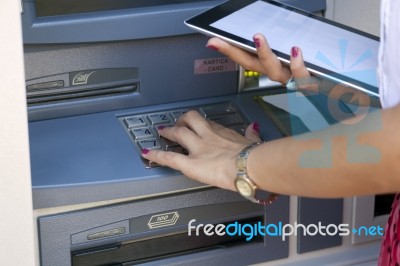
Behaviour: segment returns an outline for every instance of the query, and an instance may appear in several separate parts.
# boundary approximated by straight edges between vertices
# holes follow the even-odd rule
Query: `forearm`
[[[398,134],[400,127],[399,119],[400,115],[400,107],[371,114],[360,122],[351,125],[339,124],[320,132],[315,132],[295,137],[287,138],[266,143],[253,150],[248,159],[248,174],[260,187],[266,190],[282,194],[296,195],[314,197],[341,197],[357,195],[384,193],[400,191],[400,138]]]
[[[323,78],[312,76],[303,78],[295,79],[299,90],[305,95],[314,95],[317,93],[325,95],[332,99],[339,99],[344,102],[348,104],[365,107],[369,107],[371,106],[379,108],[380,106],[380,102],[379,98],[371,96],[339,83]]]

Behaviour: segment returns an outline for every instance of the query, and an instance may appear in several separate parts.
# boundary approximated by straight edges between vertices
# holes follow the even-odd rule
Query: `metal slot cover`
[[[140,83],[139,80],[138,68],[114,68],[112,69],[100,69],[79,71],[54,75],[47,77],[39,78],[27,81],[27,100],[29,105],[80,99],[81,98],[96,97],[112,95],[133,93],[139,90]]]

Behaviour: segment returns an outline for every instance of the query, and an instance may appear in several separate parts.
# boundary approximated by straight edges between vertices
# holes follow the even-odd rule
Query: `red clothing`
[[[393,202],[391,211],[387,225],[386,224],[385,234],[382,240],[381,247],[380,256],[378,266],[400,266],[400,226],[397,226],[397,224],[400,220],[399,221],[400,211],[400,204],[399,200],[400,198],[400,194],[397,194]]]

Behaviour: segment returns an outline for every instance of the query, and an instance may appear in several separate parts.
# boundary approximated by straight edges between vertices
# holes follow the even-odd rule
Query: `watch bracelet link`
[[[243,180],[243,177],[251,183],[251,185],[257,189],[257,186],[252,179],[248,176],[247,171],[247,163],[248,155],[249,157],[251,151],[259,145],[263,143],[264,142],[255,142],[253,143],[248,145],[242,149],[237,158],[236,163],[237,171],[236,178],[242,178]],[[267,205],[265,204],[270,204],[275,200],[277,199],[278,195],[273,193],[269,193],[269,196],[264,199],[257,199],[255,193],[253,197],[245,197],[252,201],[257,203]]]
[[[238,173],[239,175],[239,171],[242,174],[247,174],[247,159],[249,155],[251,150],[252,150],[259,145],[263,143],[260,142],[256,142],[249,145],[242,149],[237,158],[236,164]]]

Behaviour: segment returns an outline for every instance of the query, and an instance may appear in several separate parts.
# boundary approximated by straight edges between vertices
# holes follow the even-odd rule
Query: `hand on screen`
[[[155,150],[142,150],[142,157],[157,163],[180,171],[186,176],[203,183],[231,190],[236,190],[234,186],[234,180],[236,176],[236,160],[238,155],[243,148],[249,144],[260,141],[259,133],[259,125],[256,123],[251,124],[247,129],[244,137],[235,131],[224,127],[216,123],[207,120],[196,111],[190,111],[180,117],[174,127],[167,127],[159,129],[160,136],[167,138],[180,144],[188,151],[188,155],[171,152]]]

